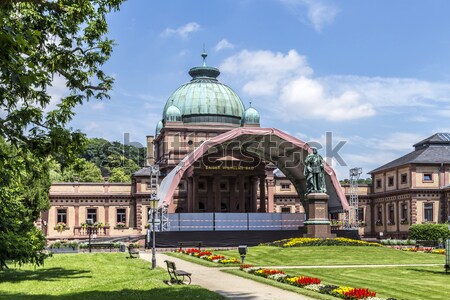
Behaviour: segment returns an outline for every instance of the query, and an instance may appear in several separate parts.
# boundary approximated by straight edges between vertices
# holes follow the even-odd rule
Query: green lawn
[[[325,269],[284,269],[286,273],[292,275],[305,275],[320,278],[322,283],[345,286],[370,288],[369,289],[377,292],[377,296],[384,298],[394,297],[399,300],[429,300],[433,299],[446,300],[450,299],[450,273],[446,274],[443,266],[437,267],[391,267],[369,268],[339,268],[333,269],[329,268]]]
[[[269,246],[248,247],[248,253],[245,259],[245,263],[263,266],[294,266],[315,265],[319,266],[330,265],[392,264],[419,264],[432,263],[445,264],[445,259],[444,255],[425,253],[418,253],[402,251],[394,249],[382,247],[342,246],[320,246],[300,247],[284,248]],[[225,251],[214,251],[214,254],[219,254],[240,259],[237,250],[229,250]]]
[[[96,253],[92,254],[59,254],[47,259],[44,267],[38,267],[35,271],[33,266],[24,266],[20,268],[12,268],[8,270],[0,271],[0,299],[64,299],[68,300],[77,299],[159,299],[225,299],[221,296],[198,286],[175,285],[169,286],[162,281],[169,279],[166,270],[159,268],[151,271],[151,264],[141,259],[127,259],[128,254],[120,253]]]

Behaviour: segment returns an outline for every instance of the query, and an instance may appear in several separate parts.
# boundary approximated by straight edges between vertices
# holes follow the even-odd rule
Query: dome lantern
[[[233,124],[238,127],[241,123],[244,110],[245,109],[241,99],[230,87],[219,82],[217,78],[220,74],[219,69],[205,65],[207,55],[205,51],[202,54],[203,62],[202,66],[191,68],[188,73],[192,77],[191,81],[179,87],[167,100],[163,114],[165,120],[168,112],[173,110],[170,106],[174,106],[179,109],[182,123],[220,123]]]

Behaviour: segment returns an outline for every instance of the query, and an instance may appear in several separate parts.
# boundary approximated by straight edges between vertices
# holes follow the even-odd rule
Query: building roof
[[[244,123],[242,124],[260,124],[260,116],[257,110],[250,106],[244,113],[242,122]]]
[[[133,176],[142,177],[142,176],[149,177],[150,177],[151,173],[151,167],[144,167],[142,168],[134,173],[133,172]]]
[[[440,163],[449,164],[450,162],[450,133],[437,133],[419,142],[414,145],[415,151],[409,153],[380,167],[373,170],[369,172],[369,174],[376,173],[385,170],[398,167],[409,164],[442,164]]]
[[[244,106],[242,101],[238,95],[229,87],[221,83],[217,79],[220,73],[217,68],[206,66],[205,60],[207,55],[204,51],[202,55],[203,59],[203,66],[191,68],[189,73],[192,77],[191,81],[179,87],[168,99],[163,112],[163,116],[165,116],[170,106],[174,105],[180,110],[182,117],[184,123],[202,123],[206,122],[211,123],[230,123],[240,125],[244,110]]]

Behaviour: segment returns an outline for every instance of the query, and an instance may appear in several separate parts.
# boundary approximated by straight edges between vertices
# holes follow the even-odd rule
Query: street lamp
[[[86,227],[88,231],[89,239],[89,253],[91,253],[91,238],[93,226],[93,219],[86,219]]]
[[[156,269],[156,254],[155,243],[155,239],[156,233],[155,235],[156,230],[155,225],[156,214],[157,206],[159,201],[157,198],[156,194],[152,194],[150,200],[151,206],[152,208],[150,213],[149,211],[149,221],[151,217],[151,219],[152,241],[152,269]],[[151,212],[151,216],[150,215]]]

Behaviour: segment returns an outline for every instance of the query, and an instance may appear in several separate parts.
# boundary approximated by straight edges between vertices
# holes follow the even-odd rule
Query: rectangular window
[[[388,186],[390,187],[394,186],[394,177],[393,176],[389,176],[388,179]]]
[[[290,213],[291,211],[290,207],[282,207],[281,210],[282,213]]]
[[[380,206],[378,207],[377,208],[377,217],[376,224],[378,225],[382,225],[382,207]]]
[[[377,179],[376,182],[376,188],[378,189],[382,187],[381,180],[382,179]]]
[[[282,183],[281,185],[281,189],[284,190],[290,190],[290,184]]]
[[[433,203],[424,203],[424,221],[427,222],[433,222]]]
[[[431,173],[426,173],[424,174],[423,175],[423,181],[426,182],[433,181],[433,178]]]
[[[389,212],[388,225],[394,225],[395,223],[395,216],[394,205],[392,204],[393,205],[389,205],[388,208]]]
[[[126,224],[126,209],[124,208],[118,208],[116,212],[116,222],[118,223],[122,223]]]
[[[401,184],[407,184],[407,174],[405,173],[403,174],[401,174]]]
[[[364,208],[358,208],[358,219],[360,222],[364,222],[365,218],[364,213]]]
[[[57,223],[63,223],[67,225],[67,209],[57,209]]]
[[[95,208],[88,208],[87,211],[87,219],[92,219],[94,223],[97,222],[97,209]]]
[[[402,219],[401,223],[404,224],[408,224],[408,204],[404,203],[402,205],[402,210],[401,212],[402,216],[401,214]]]

